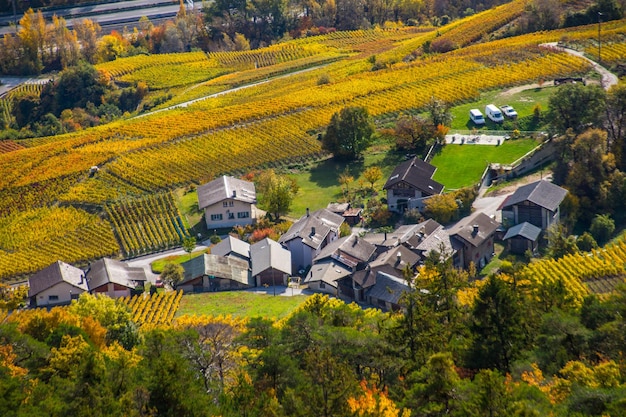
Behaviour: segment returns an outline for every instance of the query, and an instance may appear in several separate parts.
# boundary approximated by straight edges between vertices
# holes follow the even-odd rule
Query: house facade
[[[51,265],[37,272],[29,278],[29,292],[30,306],[37,307],[69,304],[73,299],[77,299],[80,294],[89,291],[88,283],[84,271],[61,261],[57,261]]]
[[[199,209],[204,211],[206,225],[208,229],[229,228],[239,225],[245,225],[255,223],[259,212],[257,208],[256,191],[253,183],[227,176],[223,176],[197,188]]]
[[[431,179],[437,168],[416,157],[398,165],[394,170],[383,187],[387,194],[387,203],[390,211],[401,213],[406,210],[415,209],[422,211],[424,207],[424,200],[429,197],[442,193],[445,186]]]
[[[508,250],[512,253],[523,254],[527,251],[531,251],[533,253],[537,250],[540,236],[542,231],[540,228],[527,222],[523,222],[508,229],[502,240],[506,242]]]
[[[536,182],[520,187],[500,205],[500,209],[502,213],[502,222],[505,227],[511,227],[526,222],[531,224],[539,228],[544,231],[551,225],[559,221],[560,217],[560,205],[568,191],[548,181],[541,180]]]
[[[108,258],[102,258],[92,263],[87,273],[87,278],[90,291],[93,294],[105,294],[112,298],[118,298],[132,295],[135,289],[139,288],[143,288],[147,279],[143,268],[129,267],[126,263]]]
[[[494,257],[494,243],[495,233],[499,226],[496,221],[482,212],[478,212],[460,221],[450,232],[453,246],[458,256],[458,265],[463,268],[468,268],[472,262],[479,268],[483,267]]]
[[[203,292],[233,290],[248,288],[254,286],[254,282],[251,279],[249,267],[249,262],[232,257],[227,257],[211,254],[204,254],[181,264],[184,270],[184,280],[175,287],[187,293],[192,292]]]

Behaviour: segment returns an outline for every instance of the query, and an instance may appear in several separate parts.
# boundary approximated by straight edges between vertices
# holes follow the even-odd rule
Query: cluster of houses
[[[417,224],[402,225],[392,232],[352,234],[341,238],[340,229],[344,222],[353,225],[359,222],[362,210],[346,204],[330,203],[327,208],[307,213],[298,220],[276,241],[267,238],[252,245],[231,235],[212,247],[210,252],[183,263],[184,280],[176,286],[186,292],[233,290],[270,285],[287,285],[294,276],[312,290],[330,294],[346,300],[390,310],[398,308],[398,301],[402,292],[409,289],[404,278],[407,271],[414,272],[435,250],[441,256],[451,257],[454,267],[467,268],[472,264],[480,268],[487,264],[494,255],[494,240],[502,239],[512,253],[535,251],[545,230],[560,218],[559,206],[568,191],[544,180],[520,187],[501,204],[502,224],[482,212],[476,212],[450,227],[445,227],[431,219]],[[58,261],[29,279],[31,304],[37,306],[70,301],[82,292],[103,293],[116,297],[126,295],[146,280],[142,269],[127,267],[125,263],[108,259],[96,261],[86,272]],[[230,177],[223,176],[198,188],[199,207],[204,210],[208,230],[254,223],[261,212],[256,207],[256,191],[253,183]],[[443,186],[431,179],[436,167],[415,158],[398,165],[385,184],[389,209],[398,212],[413,208],[422,209],[426,198],[443,192]]]

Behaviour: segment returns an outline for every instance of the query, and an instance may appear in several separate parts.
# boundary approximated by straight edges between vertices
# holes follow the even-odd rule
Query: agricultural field
[[[173,225],[162,236],[152,230],[161,226],[149,222],[139,208],[127,206],[129,201],[150,201],[145,197],[201,184],[223,174],[240,175],[256,169],[298,167],[324,156],[317,138],[334,114],[347,104],[366,107],[377,120],[392,120],[400,113],[421,113],[432,96],[456,106],[467,106],[511,88],[563,76],[583,76],[591,70],[587,61],[541,44],[560,41],[564,35],[581,44],[597,35],[592,26],[492,40],[487,36],[522,11],[523,0],[516,0],[493,10],[474,15],[437,29],[439,37],[459,47],[446,53],[424,53],[438,38],[434,28],[403,28],[333,33],[285,42],[255,51],[210,54],[198,53],[141,56],[117,60],[98,67],[109,76],[126,82],[146,81],[157,95],[169,89],[172,101],[161,103],[162,107],[221,91],[221,94],[186,107],[118,121],[69,134],[2,143],[0,156],[0,225],[15,231],[15,237],[0,232],[0,280],[23,276],[58,259],[78,263],[104,256],[127,256],[169,246],[184,230]],[[29,231],[33,220],[19,218],[24,215],[45,219],[75,210],[77,219],[64,230],[48,226],[52,220],[39,220],[36,237]],[[341,193],[329,176],[308,177],[304,171],[296,173],[304,191],[326,184],[328,194],[336,196]],[[490,155],[479,160],[515,159],[523,145],[514,151],[503,145],[495,150],[503,156]],[[624,21],[608,23],[602,27],[607,35],[620,36],[626,31]],[[511,96],[506,102],[526,113],[533,110]],[[386,174],[397,161],[376,155]],[[443,175],[447,163],[438,155],[438,175]],[[471,36],[479,27],[482,31],[479,40]],[[88,175],[92,166],[100,167],[94,175]],[[134,212],[133,216],[119,215],[126,210]],[[158,218],[169,219],[177,216],[171,214]],[[194,70],[180,71],[188,66]]]
[[[131,311],[131,319],[140,326],[159,326],[170,325],[178,310],[183,295],[183,291],[168,291],[164,292],[159,292],[152,294],[144,293],[140,295],[131,297],[124,297],[120,299],[120,302],[128,306]]]

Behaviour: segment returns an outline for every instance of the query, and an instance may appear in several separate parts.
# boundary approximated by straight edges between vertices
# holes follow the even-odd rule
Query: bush
[[[593,220],[590,229],[591,234],[598,244],[602,245],[608,241],[612,235],[615,230],[615,223],[613,219],[607,214],[601,215],[597,214]]]

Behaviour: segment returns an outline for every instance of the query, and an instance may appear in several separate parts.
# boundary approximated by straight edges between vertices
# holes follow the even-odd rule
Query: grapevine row
[[[121,301],[127,305],[131,311],[132,320],[140,326],[151,325],[167,325],[171,324],[180,304],[181,299],[183,294],[182,289],[178,291],[171,291],[160,293],[155,293],[151,295],[146,293],[138,296],[121,298]]]

